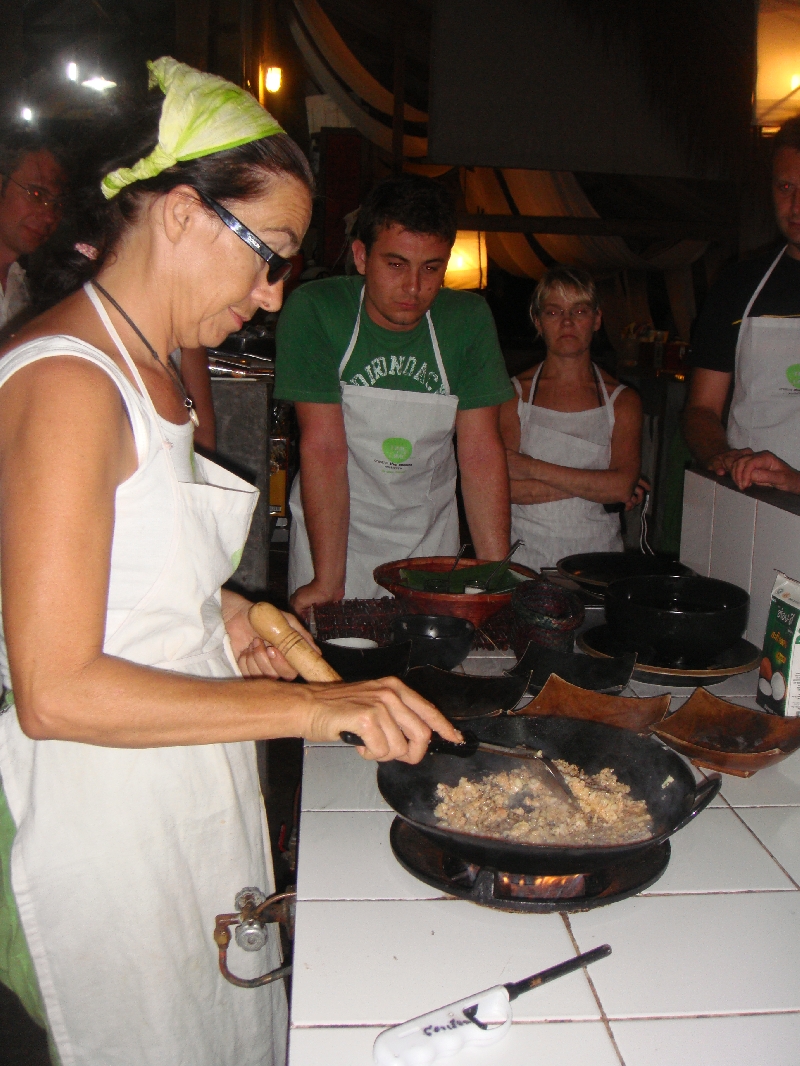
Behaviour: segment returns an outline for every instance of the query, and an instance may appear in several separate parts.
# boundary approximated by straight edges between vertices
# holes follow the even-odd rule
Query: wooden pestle
[[[343,680],[340,676],[304,639],[288,622],[281,611],[268,602],[258,602],[250,608],[248,615],[251,624],[258,634],[281,652],[290,664],[304,680],[312,682],[330,682]]]

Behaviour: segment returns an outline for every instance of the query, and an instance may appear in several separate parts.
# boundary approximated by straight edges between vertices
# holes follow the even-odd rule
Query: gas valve
[[[246,951],[257,951],[264,947],[267,941],[267,930],[261,920],[257,918],[241,919],[234,931],[234,937],[238,946]],[[268,900],[261,890],[253,887],[240,890],[235,899],[235,906],[240,913],[249,907],[249,911],[254,911]]]
[[[290,963],[277,968],[259,977],[251,979],[239,978],[230,972],[227,962],[227,952],[231,937],[230,929],[234,926],[234,935],[237,945],[246,951],[258,951],[266,945],[268,939],[267,924],[278,922],[283,925],[290,940],[293,938],[294,917],[296,896],[294,892],[279,893],[268,898],[258,887],[249,887],[241,890],[235,897],[236,913],[218,915],[215,922],[214,939],[218,946],[220,970],[225,978],[238,987],[251,988],[260,986],[289,975],[292,968]]]

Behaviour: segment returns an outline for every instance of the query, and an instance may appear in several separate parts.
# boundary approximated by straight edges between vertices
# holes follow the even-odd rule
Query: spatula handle
[[[465,729],[462,733],[464,740],[463,744],[447,741],[437,734],[433,733],[429,742],[428,753],[443,754],[451,754],[462,758],[466,758],[474,754],[478,747],[478,737]],[[359,735],[349,731],[341,731],[339,736],[344,743],[355,746],[364,746],[364,741]]]
[[[266,602],[255,603],[250,609],[248,616],[251,624],[257,633],[280,651],[302,678],[311,682],[330,682],[342,680],[340,676],[305,640],[288,622],[280,610]]]

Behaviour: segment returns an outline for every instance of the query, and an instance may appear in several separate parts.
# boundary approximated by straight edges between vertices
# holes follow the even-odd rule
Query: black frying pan
[[[532,845],[467,834],[437,826],[433,811],[438,802],[435,789],[440,782],[453,786],[464,776],[476,778],[517,765],[512,759],[479,751],[469,758],[429,753],[415,767],[398,761],[379,764],[378,785],[382,796],[399,815],[449,852],[466,861],[509,872],[547,874],[585,873],[624,861],[676,833],[709,804],[720,789],[721,779],[718,774],[698,785],[684,760],[653,737],[643,737],[631,731],[597,723],[563,717],[519,718],[486,719],[474,729],[482,741],[514,747],[520,744],[542,751],[551,758],[562,758],[592,774],[610,766],[618,779],[630,785],[632,798],[645,800],[654,823],[654,835],[642,842],[609,846]]]

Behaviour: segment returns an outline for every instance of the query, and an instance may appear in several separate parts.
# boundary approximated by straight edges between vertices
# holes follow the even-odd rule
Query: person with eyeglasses
[[[501,408],[501,429],[506,447],[511,490],[511,537],[524,541],[515,558],[532,568],[553,567],[562,558],[577,553],[624,550],[618,512],[639,503],[642,495],[638,485],[641,461],[641,402],[635,391],[620,384],[591,361],[590,345],[602,321],[596,288],[587,271],[558,264],[546,272],[535,289],[530,306],[531,318],[547,349],[544,361],[512,380],[517,396]]]
[[[221,587],[236,569],[258,494],[250,484],[193,452],[193,408],[168,357],[174,349],[217,345],[261,308],[278,310],[286,268],[310,221],[313,180],[306,159],[274,119],[245,90],[165,57],[148,64],[156,99],[117,119],[120,147],[87,190],[90,203],[74,252],[62,263],[75,291],[20,330],[0,360],[0,669],[5,692],[0,719],[0,978],[48,1030],[54,1063],[141,1066],[284,1066],[288,1014],[283,980],[242,989],[224,978],[214,937],[216,915],[229,914],[243,888],[273,889],[272,861],[253,740],[289,736],[334,743],[345,729],[362,737],[360,756],[420,762],[433,729],[457,743],[460,735],[434,707],[394,678],[354,684],[285,684],[297,674],[275,648],[265,645],[248,620],[249,601]],[[227,949],[230,971],[247,982],[280,967],[280,941],[271,925],[264,949],[248,953],[234,940]],[[286,619],[309,642],[297,619]]]
[[[66,174],[51,146],[39,134],[28,130],[8,129],[0,133],[0,329],[28,306],[29,296],[25,271],[19,260],[36,251],[55,231],[62,218],[66,185]]]

